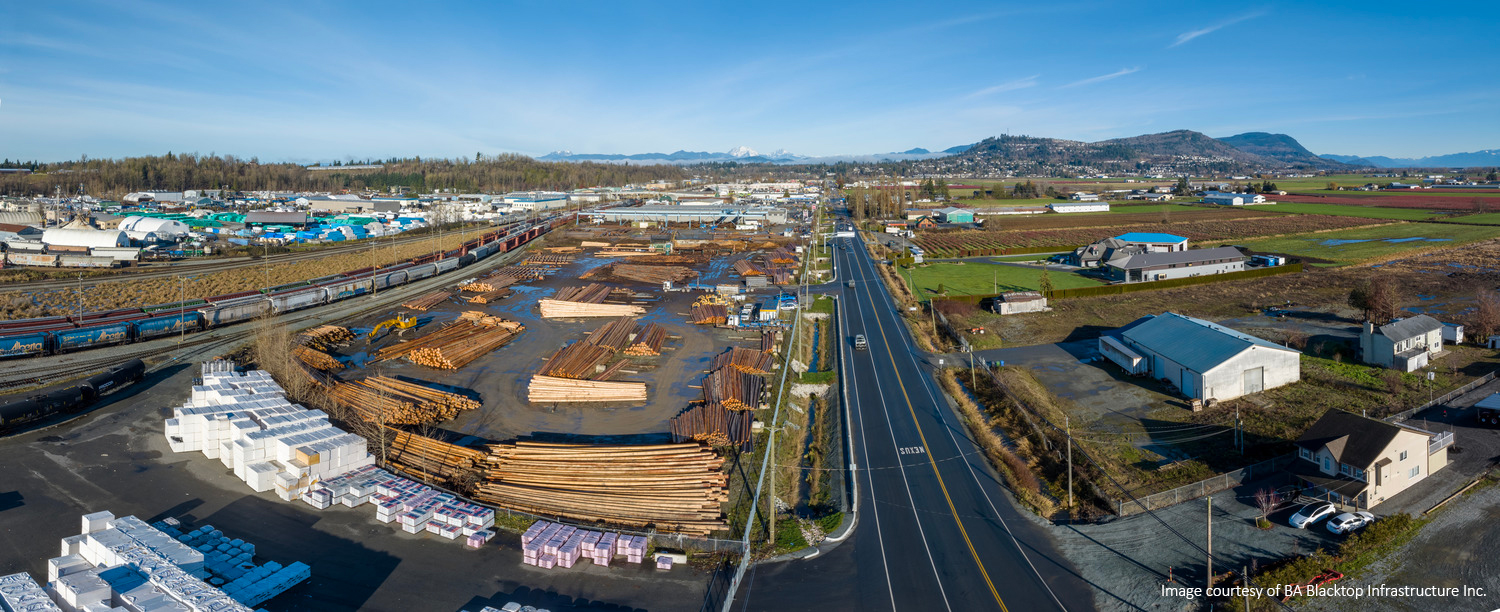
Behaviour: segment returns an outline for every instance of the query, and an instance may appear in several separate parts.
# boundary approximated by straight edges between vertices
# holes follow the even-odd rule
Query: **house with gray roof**
[[[1433,432],[1402,424],[1391,423],[1335,409],[1327,412],[1296,440],[1299,459],[1288,467],[1290,472],[1309,487],[1312,495],[1330,501],[1358,508],[1372,508],[1405,490],[1448,464],[1447,449],[1454,441],[1452,432]]]
[[[1300,381],[1300,352],[1205,320],[1168,312],[1160,315],[1145,317],[1126,326],[1122,331],[1100,338],[1100,353],[1130,372],[1143,374],[1169,382],[1188,398],[1223,401]]]
[[[1141,252],[1119,257],[1113,257],[1104,262],[1104,267],[1110,279],[1119,282],[1135,282],[1154,281],[1245,271],[1246,256],[1235,247],[1218,247],[1206,249],[1194,249],[1166,252]]]
[[[1377,327],[1368,321],[1364,323],[1360,337],[1362,360],[1366,363],[1406,372],[1411,372],[1426,366],[1430,358],[1443,351],[1442,323],[1427,315],[1419,315],[1402,319]]]

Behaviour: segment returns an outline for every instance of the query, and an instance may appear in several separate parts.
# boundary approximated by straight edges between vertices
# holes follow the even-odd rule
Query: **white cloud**
[[[1176,39],[1168,48],[1176,47],[1197,38],[1235,24],[1264,15],[1265,11],[1259,11],[1246,14],[1212,25],[1180,34]]]
[[[1085,79],[1062,85],[1061,88],[1070,88],[1092,84],[1110,80],[1140,71],[1143,67],[1132,67],[1122,69],[1115,72]]]
[[[1038,83],[1037,79],[1041,75],[1032,75],[1032,76],[1014,80],[978,90],[964,96],[965,100],[977,98],[997,93],[1035,87]]]

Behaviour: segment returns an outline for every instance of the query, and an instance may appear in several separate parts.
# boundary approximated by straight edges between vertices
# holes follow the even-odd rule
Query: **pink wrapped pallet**
[[[554,568],[557,562],[556,556],[551,554],[543,554],[538,561],[538,566],[546,569],[550,569]]]
[[[671,570],[673,562],[672,558],[664,555],[656,557],[656,568],[659,570]]]
[[[581,549],[583,554],[590,557],[594,556],[595,546],[602,536],[601,532],[591,531],[585,531]]]
[[[438,533],[443,538],[452,540],[457,539],[461,532],[461,528],[457,526],[444,524],[440,527]]]

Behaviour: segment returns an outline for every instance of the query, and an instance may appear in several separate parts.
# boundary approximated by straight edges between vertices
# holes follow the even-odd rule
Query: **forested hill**
[[[74,193],[81,183],[86,193],[102,197],[119,197],[131,191],[173,191],[226,188],[233,191],[332,191],[346,189],[381,189],[404,185],[420,192],[449,188],[459,192],[501,192],[517,190],[558,190],[648,182],[660,179],[679,180],[686,176],[681,168],[670,166],[642,166],[588,163],[542,162],[520,155],[487,156],[478,161],[454,160],[393,159],[375,163],[381,169],[331,168],[314,170],[292,163],[260,163],[228,156],[168,155],[105,160],[86,159],[58,163],[38,164],[31,162],[19,166],[33,168],[34,174],[0,174],[0,195],[50,195],[58,185],[67,193]]]

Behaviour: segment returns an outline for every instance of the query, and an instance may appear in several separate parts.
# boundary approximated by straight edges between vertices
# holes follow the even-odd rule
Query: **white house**
[[[1100,196],[1094,193],[1080,192],[1073,192],[1069,197],[1071,200],[1083,202],[1096,202],[1100,200]]]
[[[1226,193],[1218,192],[1208,192],[1202,197],[1205,203],[1220,205],[1238,206],[1258,204],[1262,204],[1266,203],[1265,196],[1258,194]]]
[[[1100,352],[1129,371],[1143,373],[1176,386],[1184,396],[1196,399],[1227,400],[1298,381],[1300,377],[1300,355],[1298,351],[1203,320],[1169,312],[1157,316],[1148,316],[1126,327],[1111,345],[1101,336]],[[1120,363],[1117,354],[1130,359],[1130,363]]]
[[[1448,464],[1447,449],[1453,442],[1453,432],[1436,433],[1402,424],[1395,424],[1338,410],[1329,410],[1296,441],[1299,459],[1288,468],[1296,477],[1311,487],[1314,496],[1358,508],[1372,508],[1405,490]]]
[[[1360,337],[1362,360],[1366,363],[1407,372],[1411,372],[1426,366],[1430,358],[1443,350],[1443,324],[1427,315],[1418,315],[1389,323],[1378,328],[1368,321],[1364,323]]]
[[[1110,210],[1110,204],[1106,202],[1082,202],[1080,203],[1053,203],[1048,205],[1048,208],[1057,213],[1107,212]]]
[[[1109,278],[1119,282],[1133,282],[1156,281],[1242,271],[1246,269],[1246,258],[1238,248],[1225,246],[1207,249],[1197,249],[1168,252],[1145,252],[1113,257],[1103,263]]]

